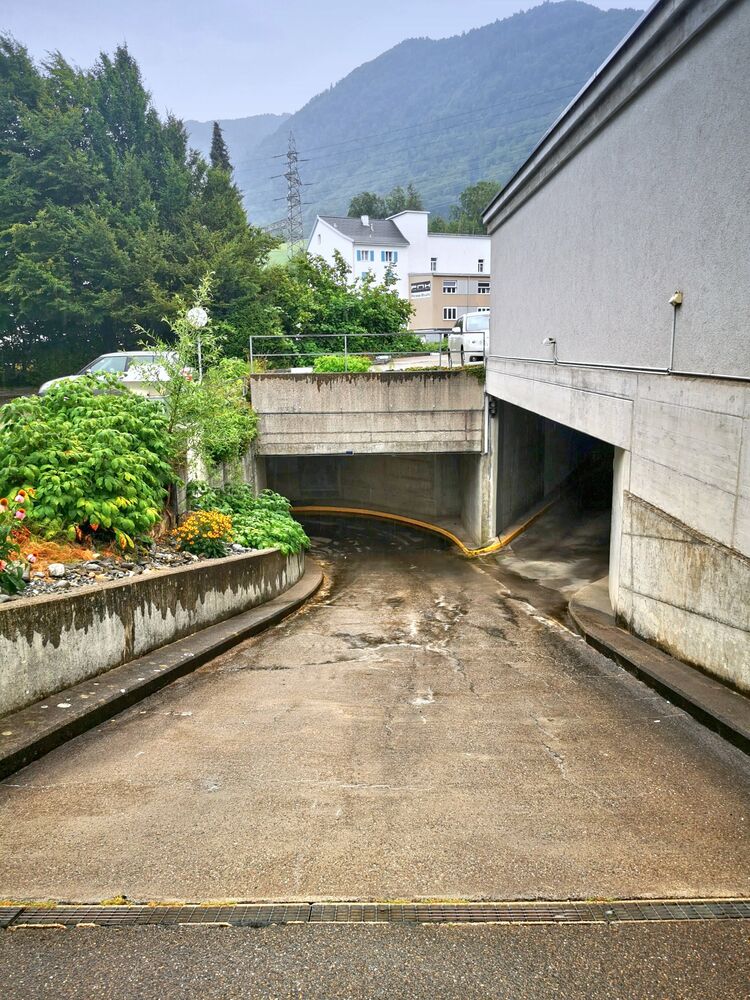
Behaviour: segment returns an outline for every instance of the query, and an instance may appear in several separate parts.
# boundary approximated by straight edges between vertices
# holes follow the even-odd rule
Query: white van
[[[464,365],[473,362],[484,363],[489,345],[489,312],[469,312],[459,318],[449,334],[449,360],[451,365],[456,364]]]

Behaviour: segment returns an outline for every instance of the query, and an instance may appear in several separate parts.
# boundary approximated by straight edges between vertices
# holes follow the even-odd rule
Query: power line
[[[287,214],[285,221],[285,234],[290,258],[303,239],[304,235],[301,192],[302,184],[299,171],[300,158],[296,146],[294,135],[290,130],[288,141],[288,146],[286,154],[278,154],[286,157],[286,169],[284,173],[276,176],[284,177],[287,182],[287,192],[286,196]]]

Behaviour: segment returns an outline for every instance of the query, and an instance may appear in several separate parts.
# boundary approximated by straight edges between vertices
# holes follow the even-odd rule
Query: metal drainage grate
[[[380,923],[403,924],[470,923],[592,923],[750,919],[750,899],[700,900],[581,902],[430,903],[423,904],[351,903],[238,904],[220,906],[176,905],[155,906],[135,905],[113,906],[91,905],[30,906],[0,907],[0,927],[63,926],[93,925],[105,927],[203,925],[210,926],[262,927],[274,924],[301,923]]]
[[[13,921],[20,913],[22,909],[21,907],[0,906],[0,929],[4,928],[10,925]]]

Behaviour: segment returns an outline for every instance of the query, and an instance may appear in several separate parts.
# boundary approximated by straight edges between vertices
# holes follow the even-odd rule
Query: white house
[[[440,234],[428,232],[428,212],[407,210],[385,219],[375,219],[365,215],[357,218],[326,216],[317,216],[308,245],[308,252],[332,262],[336,249],[351,268],[353,279],[371,272],[379,283],[389,268],[397,279],[396,288],[403,299],[414,300],[415,313],[410,326],[416,330],[447,329],[465,312],[479,308],[488,308],[490,286],[490,238],[484,235]]]

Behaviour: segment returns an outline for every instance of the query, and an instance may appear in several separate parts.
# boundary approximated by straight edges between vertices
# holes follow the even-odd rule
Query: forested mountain
[[[261,141],[274,132],[289,118],[289,114],[263,114],[235,119],[217,119],[230,151],[232,162],[244,162],[254,154]],[[188,133],[190,145],[208,159],[211,144],[213,121],[203,121],[188,120],[183,123]]]
[[[303,191],[308,225],[316,212],[345,214],[351,197],[364,190],[384,191],[413,182],[429,210],[444,215],[467,185],[481,179],[506,180],[562,109],[638,19],[639,10],[604,10],[575,0],[542,5],[466,33],[442,40],[408,39],[352,72],[337,84],[312,99],[246,155],[240,137],[224,131],[251,222],[264,225],[284,216],[283,207],[272,201],[286,194],[283,179],[270,180],[270,175],[282,173],[281,161],[270,158],[286,149],[288,130],[293,129],[300,155],[302,180],[312,184]]]

